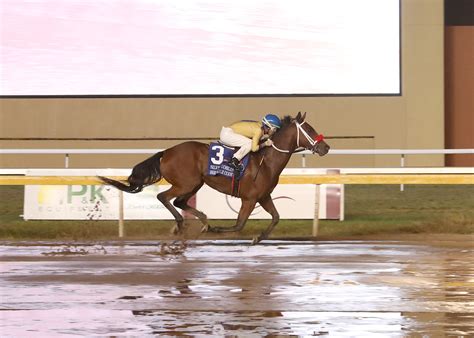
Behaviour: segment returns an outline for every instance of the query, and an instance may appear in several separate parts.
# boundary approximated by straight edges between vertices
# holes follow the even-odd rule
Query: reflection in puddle
[[[104,310],[79,306],[72,309],[25,310],[11,311],[0,311],[1,325],[0,331],[2,336],[11,337],[23,337],[34,336],[39,337],[72,336],[80,336],[103,335],[112,336],[135,335],[151,334],[149,326],[136,320],[132,312],[127,310],[119,311]]]
[[[148,324],[153,330],[153,334],[178,334],[187,335],[196,334],[213,335],[217,334],[236,335],[246,334],[265,335],[320,335],[350,332],[352,336],[365,336],[385,334],[400,334],[403,327],[407,322],[400,313],[327,312],[317,312],[241,311],[237,312],[227,311],[200,311],[196,312],[182,311],[134,311],[134,316],[146,316]]]
[[[184,335],[256,335],[260,336],[273,335],[290,335],[309,336],[313,335],[348,336],[364,337],[377,336],[404,337],[408,334],[419,336],[472,336],[474,332],[474,317],[472,313],[418,313],[388,312],[380,313],[358,312],[258,311],[175,311],[135,310],[106,310],[79,307],[74,310],[35,310],[1,311],[2,331],[7,336],[57,336],[80,335],[84,336],[97,335],[118,336],[171,335],[175,336]]]
[[[80,335],[84,336],[211,335],[260,336],[264,335],[347,336],[379,336],[404,337],[408,335],[447,336],[474,336],[474,270],[472,250],[465,248],[437,248],[425,244],[377,243],[301,243],[291,244],[278,242],[257,247],[233,243],[225,244],[188,243],[184,251],[176,254],[181,247],[167,247],[169,254],[161,255],[161,246],[151,245],[93,246],[75,246],[73,250],[65,246],[0,246],[0,332],[6,336],[57,336]],[[45,251],[59,254],[42,255]]]

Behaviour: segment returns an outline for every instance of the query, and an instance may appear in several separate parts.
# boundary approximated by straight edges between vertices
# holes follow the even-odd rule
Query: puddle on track
[[[0,245],[0,332],[2,337],[35,336],[102,335],[106,336],[187,335],[241,335],[370,336],[401,337],[409,335],[452,336],[474,336],[474,248],[470,242],[440,247],[424,243],[380,242],[269,242],[265,245],[249,247],[247,242],[190,242],[181,254],[159,255],[160,244],[138,243],[64,246],[45,243],[34,246]]]

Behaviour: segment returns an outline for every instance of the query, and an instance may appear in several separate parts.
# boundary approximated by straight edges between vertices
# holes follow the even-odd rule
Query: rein
[[[264,161],[266,148],[264,150],[264,154],[263,152],[262,157],[259,163],[259,166],[255,175],[253,179],[255,181],[258,175],[263,162]]]
[[[324,136],[321,134],[318,135],[314,141],[309,135],[301,126],[307,122],[305,121],[301,124],[295,121],[295,123],[297,130],[297,148],[292,152],[298,152],[304,150],[305,148],[300,146],[300,130],[304,137],[305,136],[307,140],[313,147],[318,143],[324,140]],[[283,153],[290,153],[290,150],[287,150],[281,149],[276,146],[272,143],[272,147],[276,150]]]
[[[272,147],[276,150],[283,153],[288,153],[291,151],[287,150],[284,150],[279,148],[273,144],[272,143]]]

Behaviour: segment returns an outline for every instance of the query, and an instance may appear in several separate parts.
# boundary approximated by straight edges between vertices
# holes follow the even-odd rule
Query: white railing
[[[408,155],[445,154],[474,154],[474,149],[331,149],[328,154],[331,155],[400,155],[400,166],[405,167],[405,156]],[[72,154],[153,154],[165,149],[0,149],[0,154],[61,154],[65,155],[65,168],[69,168],[69,156]],[[313,155],[309,150],[296,153],[298,155],[302,155],[302,167],[306,168],[306,155]]]
[[[331,149],[329,152],[330,155],[396,155],[427,154],[474,154],[474,149]],[[157,152],[165,150],[166,149],[0,149],[0,154],[153,154]],[[313,154],[309,151],[302,151],[295,154],[308,155]]]

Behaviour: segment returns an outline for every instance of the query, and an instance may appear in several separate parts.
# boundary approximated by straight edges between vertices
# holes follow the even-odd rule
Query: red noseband
[[[324,138],[323,134],[319,134],[316,138],[315,141],[318,143],[324,140]]]

